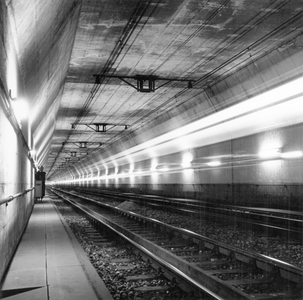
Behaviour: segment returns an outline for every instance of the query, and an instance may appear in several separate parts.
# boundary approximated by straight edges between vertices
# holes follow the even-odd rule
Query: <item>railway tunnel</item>
[[[132,200],[129,194],[141,199],[140,205],[149,198],[189,200],[214,206],[256,208],[268,213],[277,210],[296,215],[302,221],[303,169],[303,6],[301,0],[35,0],[7,0],[0,3],[0,30],[1,34],[0,69],[0,259],[1,299],[61,299],[59,281],[53,291],[41,266],[36,268],[31,283],[5,281],[10,275],[27,277],[29,265],[11,270],[18,252],[36,211],[44,216],[46,225],[39,224],[36,214],[37,236],[41,225],[45,229],[57,210],[53,210],[52,191],[58,190],[117,193],[129,204]],[[302,286],[302,264],[295,275],[296,295]],[[38,181],[45,176],[46,194],[41,195]],[[302,260],[303,252],[301,238],[295,255]],[[35,276],[46,277],[44,281],[34,284]],[[34,249],[34,240],[29,238],[28,245]],[[227,294],[219,295],[217,299],[228,299]],[[280,295],[278,299],[298,299]],[[59,258],[55,266],[64,263]]]

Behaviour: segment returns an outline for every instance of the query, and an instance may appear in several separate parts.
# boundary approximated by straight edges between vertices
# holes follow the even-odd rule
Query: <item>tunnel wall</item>
[[[31,164],[24,149],[23,143],[14,130],[0,107],[0,143],[1,147],[0,166],[0,199],[22,192],[33,187],[34,182]],[[30,192],[6,204],[1,204],[0,209],[0,279],[1,279],[13,255],[30,216],[34,202],[34,192]]]
[[[303,183],[303,158],[283,159],[270,159],[260,160],[251,158],[256,158],[261,149],[279,148],[282,153],[303,150],[303,124],[291,126],[264,132],[195,149],[189,149],[194,158],[204,158],[217,157],[222,161],[222,165],[218,167],[206,167],[201,169],[187,170],[176,172],[158,172],[144,176],[136,176],[132,175],[105,180],[89,180],[79,183],[72,183],[71,187],[94,187],[110,189],[126,192],[132,191],[138,193],[154,194],[172,197],[192,198],[228,204],[240,204],[250,206],[278,207],[298,209],[302,209]],[[181,163],[182,152],[157,158],[157,163],[164,164]],[[150,159],[135,163],[134,170],[140,170],[149,169],[152,163]],[[118,174],[123,174],[124,170],[128,170],[130,166],[126,165],[119,167]],[[113,175],[117,170],[113,168],[108,170],[108,175]]]
[[[5,104],[8,98],[9,89],[18,88],[21,92],[22,86],[17,65],[17,58],[10,28],[8,24],[8,18],[5,4],[1,2],[0,7],[0,33],[1,37],[0,48],[0,147],[1,151],[0,160],[0,199],[4,199],[11,195],[17,194],[33,187],[34,181],[34,175],[32,166],[28,156],[28,151],[25,145],[20,131],[15,127],[10,115]],[[30,216],[34,203],[34,192],[32,191],[6,204],[0,204],[0,282],[11,259],[15,251]],[[25,123],[22,130],[26,140],[28,136],[28,127]]]

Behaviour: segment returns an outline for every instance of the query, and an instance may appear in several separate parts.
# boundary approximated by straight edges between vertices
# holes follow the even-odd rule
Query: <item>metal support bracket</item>
[[[166,78],[162,78],[157,76],[151,75],[144,75],[126,76],[104,75],[94,75],[92,76],[96,77],[95,82],[97,84],[101,84],[101,78],[104,77],[113,78],[117,78],[121,80],[138,91],[138,92],[147,93],[154,92],[161,87],[162,87],[173,81],[184,82],[188,82],[188,84],[187,88],[189,89],[193,88],[193,84],[194,80],[188,79]],[[158,80],[166,81],[165,83],[161,84],[157,87],[156,86],[156,81],[160,81]],[[137,84],[137,85],[132,84],[132,83],[125,79],[132,79],[136,80]]]

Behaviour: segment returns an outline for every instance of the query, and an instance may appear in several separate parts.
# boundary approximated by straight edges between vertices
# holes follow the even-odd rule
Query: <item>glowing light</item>
[[[33,159],[35,163],[36,164],[37,164],[36,157],[36,151],[33,149],[32,148],[29,152],[29,154]]]
[[[263,159],[267,159],[274,158],[278,156],[279,156],[280,152],[280,149],[279,148],[275,148],[273,149],[267,149],[260,152],[259,152],[258,156]]]
[[[277,169],[281,167],[281,160],[279,159],[275,159],[271,160],[266,160],[261,162],[261,165],[266,168],[267,172],[270,172],[277,171]],[[274,175],[272,174],[271,174],[272,176]]]
[[[119,167],[117,165],[115,168],[115,174],[116,176],[119,172]]]
[[[184,184],[191,184],[191,183],[193,179],[194,173],[194,169],[190,168],[186,168],[185,170],[184,168],[182,172],[183,176],[183,180]]]
[[[221,142],[227,140],[234,139],[272,129],[303,123],[302,104],[303,99],[302,95],[303,77],[296,80],[280,86],[265,93],[258,95],[240,103],[227,108],[168,133],[162,135],[104,159],[104,163],[111,164],[113,160],[121,165],[128,163],[130,158],[135,162],[151,158],[151,152],[153,157],[162,156],[181,151],[187,151],[188,145],[182,142],[182,137],[186,136],[192,147],[200,147]],[[283,145],[277,143],[269,145],[263,146],[259,154],[261,158],[271,158],[270,152],[266,149],[282,147]],[[273,157],[284,158],[290,158],[291,154],[287,154],[275,153]],[[152,176],[157,174],[154,166],[151,166]],[[214,162],[210,162],[207,166],[215,166]],[[297,153],[296,155],[302,155]]]
[[[195,137],[193,133],[197,133],[199,130],[208,131],[212,131],[212,128],[219,127],[215,133],[219,132],[224,132],[223,137],[217,137],[216,143],[227,138],[227,132],[231,128],[239,128],[239,131],[234,130],[233,138],[258,132],[258,128],[264,128],[265,125],[275,127],[274,123],[280,126],[285,126],[298,123],[302,120],[302,114],[298,112],[301,111],[302,97],[300,97],[302,90],[301,89],[303,78],[301,78],[288,83],[235,105],[182,127],[141,144],[116,155],[115,158],[119,159],[125,155],[130,155],[133,153],[137,153],[142,150],[153,152],[155,156],[160,151],[154,146],[158,145],[158,149],[162,149],[163,143],[177,141],[173,146],[177,145],[181,150],[185,145],[181,137],[191,134]],[[240,126],[226,126],[227,122],[231,125],[239,123]],[[191,137],[187,136],[188,141],[192,141]],[[292,107],[288,106],[290,102],[294,105]],[[269,121],[268,116],[274,116]],[[201,139],[202,143],[198,146],[203,146],[203,139]],[[223,125],[226,130],[221,130]],[[267,117],[261,118],[264,114]],[[262,124],[259,123],[262,118]],[[264,108],[264,113],[261,112]],[[275,111],[272,114],[271,110]],[[286,104],[287,109],[284,108]],[[194,146],[197,147],[196,143]]]
[[[298,158],[303,156],[303,152],[301,151],[293,151],[289,152],[281,153],[280,157],[281,156],[283,158]]]
[[[156,170],[158,171],[165,172],[169,171],[169,168],[167,164],[160,164],[156,166]]]
[[[16,117],[19,122],[23,120],[28,118],[28,113],[29,111],[27,102],[23,100],[16,100],[12,101],[12,106],[14,113]]]
[[[129,165],[129,172],[128,170],[129,174],[132,174],[134,171],[134,164],[132,161]]]
[[[157,163],[157,158],[153,157],[151,160],[151,166],[150,171],[155,172],[157,167],[158,161]]]
[[[191,165],[192,159],[193,161],[193,155],[189,152],[187,152],[183,154],[182,163],[182,167],[185,168],[190,167]]]
[[[213,167],[220,166],[221,164],[221,162],[219,161],[214,161],[207,163],[207,165]]]

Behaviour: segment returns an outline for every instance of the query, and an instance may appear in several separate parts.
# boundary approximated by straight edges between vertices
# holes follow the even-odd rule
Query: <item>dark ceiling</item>
[[[123,140],[126,148],[212,113],[219,111],[248,97],[245,86],[234,95],[230,95],[215,102],[210,100],[210,95],[222,93],[234,85],[279,62],[302,49],[303,0],[118,0],[49,0],[31,1],[11,0],[6,3],[17,45],[17,52],[27,98],[31,100],[32,114],[31,125],[39,162],[43,166],[49,178],[55,177],[74,156],[74,151],[79,163],[91,159],[97,153],[113,153],[120,150],[112,147]],[[144,87],[149,81],[148,76],[155,76],[150,79],[157,89],[153,92],[140,92],[136,90],[138,79],[144,79]],[[257,93],[268,88],[260,82],[260,90],[253,90]],[[80,148],[80,142],[87,142],[86,148]]]

